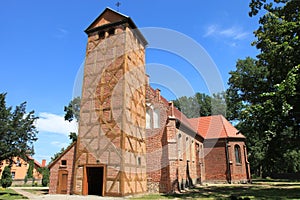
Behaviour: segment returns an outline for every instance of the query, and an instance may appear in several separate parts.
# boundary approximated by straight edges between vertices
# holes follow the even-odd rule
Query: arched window
[[[160,114],[160,110],[157,108],[156,107],[153,111],[153,128],[159,128],[160,126],[160,122],[159,118]]]
[[[241,164],[241,157],[240,146],[239,145],[235,145],[234,147],[235,155],[235,159],[237,164]]]
[[[146,129],[150,129],[151,127],[151,120],[150,109],[147,109],[146,112]]]

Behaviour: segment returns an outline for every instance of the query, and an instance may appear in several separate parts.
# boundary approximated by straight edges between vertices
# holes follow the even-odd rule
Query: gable
[[[65,151],[61,153],[62,154],[55,159],[55,160],[50,163],[49,162],[48,168],[51,169],[63,156],[73,149],[77,142],[76,141],[74,142],[70,145],[68,147]]]
[[[89,32],[89,31],[94,29],[98,27],[104,26],[109,24],[113,24],[124,21],[128,21],[133,27],[131,28],[136,28],[136,27],[131,19],[127,16],[113,10],[109,8],[106,8],[92,23],[85,31],[85,32]]]

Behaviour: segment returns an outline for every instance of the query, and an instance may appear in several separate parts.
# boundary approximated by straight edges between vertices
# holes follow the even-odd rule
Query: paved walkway
[[[70,195],[48,195],[50,194],[44,195],[39,195],[28,192],[23,189],[38,189],[36,190],[43,189],[47,189],[44,187],[9,187],[14,190],[18,193],[26,197],[31,200],[82,200],[80,199],[89,200],[97,200],[101,199],[120,200],[125,198],[109,197],[103,197],[90,195],[88,196]]]

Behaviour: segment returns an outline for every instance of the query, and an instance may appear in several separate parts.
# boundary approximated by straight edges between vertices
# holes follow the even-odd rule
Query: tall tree
[[[74,120],[76,120],[76,122],[79,122],[80,116],[80,108],[81,98],[79,97],[77,97],[75,98],[69,102],[68,106],[65,106],[64,108],[65,114],[65,118],[64,116],[65,120],[66,120],[70,122]]]
[[[5,97],[6,99],[6,94],[0,94],[0,153],[1,151],[0,157],[0,161],[2,160],[9,159],[12,163],[12,158],[17,156],[26,159],[26,155],[31,155],[34,153],[33,148],[33,142],[37,140],[36,134],[38,133],[35,126],[35,122],[37,118],[34,115],[34,110],[26,114],[26,102],[22,103],[13,110],[12,107],[7,107]]]
[[[220,92],[222,93],[217,93],[210,96],[206,94],[202,93],[197,93],[193,96],[189,97],[184,96],[177,99],[172,102],[174,102],[174,106],[176,107],[189,118],[196,118],[202,116],[208,116],[212,115],[221,114],[226,117],[226,93],[224,92]]]
[[[235,105],[237,109],[233,116],[239,121],[238,127],[248,136],[249,156],[253,169],[260,174],[263,172],[267,175],[272,173],[291,172],[290,169],[297,169],[297,161],[290,158],[300,156],[295,154],[299,153],[299,145],[297,145],[300,139],[299,126],[300,128],[299,107],[299,89],[300,43],[299,39],[300,35],[300,27],[299,2],[295,0],[279,0],[266,2],[265,0],[252,0],[250,4],[250,16],[254,16],[259,13],[262,8],[266,9],[266,14],[262,15],[259,20],[260,24],[258,30],[254,32],[257,39],[253,44],[261,52],[257,55],[257,59],[247,58],[244,60],[238,60],[235,71],[230,72],[231,76],[229,80],[229,88],[227,92],[229,95],[229,105]],[[288,166],[281,163],[287,159],[293,161]]]
[[[0,179],[1,183],[1,186],[4,188],[10,187],[12,183],[12,181],[11,168],[9,166],[5,166],[5,167],[2,173],[1,180]]]

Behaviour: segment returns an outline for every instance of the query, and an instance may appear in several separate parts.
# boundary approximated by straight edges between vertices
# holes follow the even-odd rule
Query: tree
[[[26,160],[26,155],[31,155],[34,153],[33,148],[33,142],[37,140],[36,134],[38,133],[35,126],[35,122],[38,118],[34,116],[34,110],[26,114],[26,102],[22,103],[13,110],[12,107],[7,107],[5,97],[6,99],[6,94],[1,93],[0,96],[0,153],[1,151],[0,157],[0,161],[7,159],[11,161],[13,157],[20,157]]]
[[[11,170],[9,166],[5,166],[5,167],[2,174],[1,180],[1,184],[3,188],[5,188],[10,187],[12,183],[12,179]]]
[[[172,102],[174,102],[174,106],[176,107],[189,118],[196,118],[202,116],[208,116],[212,115],[221,114],[226,117],[226,93],[224,92],[220,92],[222,93],[217,93],[210,96],[206,94],[202,93],[196,93],[195,96],[189,97],[184,96],[177,99]]]
[[[26,173],[27,178],[33,178],[33,173],[34,165],[34,161],[33,160],[29,160],[29,162],[28,160],[29,166],[27,170],[27,175]]]
[[[72,101],[69,102],[68,106],[65,106],[64,108],[65,114],[65,118],[64,116],[65,120],[66,120],[70,122],[75,119],[77,123],[78,121],[79,123],[80,115],[80,108],[81,98],[79,97],[74,98]]]
[[[300,138],[299,127],[300,127],[299,106],[299,88],[300,44],[299,40],[300,32],[300,27],[299,2],[292,0],[288,1],[282,0],[276,0],[275,2],[262,0],[252,0],[250,4],[250,16],[256,16],[263,7],[268,12],[261,16],[259,21],[261,25],[255,33],[257,40],[253,43],[260,52],[257,56],[257,59],[247,58],[243,60],[238,60],[235,71],[230,72],[231,76],[229,80],[229,88],[227,92],[229,99],[228,105],[237,108],[232,114],[233,118],[239,121],[238,128],[248,137],[249,157],[253,171],[260,175],[263,173],[267,175],[274,173],[291,172],[291,169],[297,169],[297,159],[293,160],[292,158],[298,158],[299,148],[298,142]],[[290,160],[289,165],[282,165],[286,160]]]
[[[41,175],[42,173],[42,186],[46,187],[47,185],[48,187],[49,181],[50,173],[48,168],[46,167],[40,167],[42,168],[38,168],[38,171]]]

